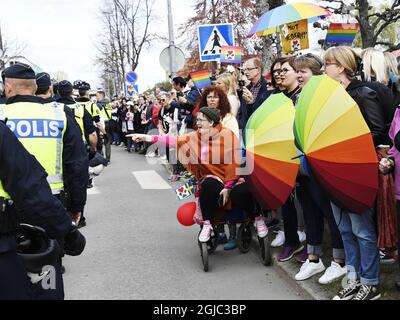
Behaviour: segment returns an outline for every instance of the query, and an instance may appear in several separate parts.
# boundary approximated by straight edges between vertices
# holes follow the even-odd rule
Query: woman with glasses
[[[199,110],[196,121],[197,130],[188,134],[176,137],[166,136],[153,136],[141,134],[135,134],[131,136],[134,141],[146,141],[150,143],[158,143],[176,147],[179,161],[191,172],[195,175],[199,183],[199,203],[203,218],[203,226],[199,238],[199,242],[208,242],[211,236],[212,226],[216,221],[216,214],[219,206],[227,209],[231,207],[237,207],[247,213],[251,218],[255,218],[258,235],[261,239],[267,235],[267,229],[260,217],[255,217],[256,206],[252,195],[246,183],[239,181],[238,170],[241,162],[240,145],[238,140],[231,130],[223,127],[220,122],[221,115],[218,109],[211,107],[203,107]]]
[[[328,195],[323,190],[313,177],[303,172],[296,177],[299,184],[297,192],[303,211],[307,233],[306,241],[307,246],[302,253],[297,256],[297,260],[303,263],[299,271],[295,276],[295,280],[300,281],[308,279],[314,275],[325,271],[323,275],[318,280],[320,284],[326,284],[331,283],[343,277],[346,273],[344,258],[344,251],[343,242],[338,228],[334,218]],[[294,67],[297,73],[299,85],[302,89],[313,76],[322,74],[323,61],[318,57],[310,53],[296,57],[294,63]],[[333,260],[330,267],[325,270],[325,266],[320,258],[322,254],[324,230],[324,217],[328,223],[330,231],[331,244],[333,249]]]
[[[231,109],[232,111],[231,105],[225,92],[218,85],[210,87],[204,89],[199,100],[197,104],[198,105],[197,110],[201,106],[206,106],[218,109],[220,111],[221,121],[222,126],[229,129],[239,138],[239,126],[235,116],[232,114]]]
[[[283,247],[278,257],[278,261],[283,262],[288,261],[296,255],[304,250],[302,243],[305,239],[305,234],[301,227],[299,227],[298,212],[295,203],[295,190],[282,207],[283,231],[278,231],[276,238],[272,241],[271,246],[276,247],[283,245]],[[297,78],[297,74],[294,68],[294,63],[295,57],[289,57],[281,60],[281,66],[280,73],[281,81],[281,86],[285,88],[284,94],[292,100],[295,105],[301,90]]]
[[[379,299],[381,295],[378,289],[380,269],[379,252],[377,246],[377,234],[375,226],[375,209],[374,206],[362,214],[358,214],[347,211],[338,204],[331,202],[333,213],[344,243],[345,255],[348,277],[348,286],[339,292],[334,298],[336,300],[374,300]],[[324,69],[326,74],[341,84],[357,104],[371,132],[374,144],[377,147],[385,141],[388,133],[386,127],[385,119],[382,111],[377,99],[377,93],[360,81],[356,79],[358,69],[357,59],[355,54],[350,47],[343,46],[339,47],[333,47],[327,50],[324,56]]]
[[[281,71],[281,65],[285,58],[277,58],[272,64],[270,69],[271,75],[271,83],[274,88],[275,88],[272,92],[272,94],[283,92],[286,89],[282,86]]]

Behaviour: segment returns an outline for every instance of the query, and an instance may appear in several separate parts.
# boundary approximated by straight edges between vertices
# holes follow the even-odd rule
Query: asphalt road
[[[282,299],[301,299],[300,295],[271,267],[264,267],[259,260],[256,252],[241,254],[238,250],[224,251],[221,245],[210,258],[210,271],[206,274],[202,268],[200,253],[197,243],[198,226],[184,227],[177,222],[176,211],[181,203],[174,192],[182,183],[169,183],[166,168],[159,164],[151,165],[146,162],[144,156],[129,154],[120,147],[113,146],[111,164],[95,181],[95,187],[89,191],[88,202],[85,212],[87,220],[87,226],[81,229],[87,240],[87,247],[80,257],[65,257],[64,262],[66,272],[64,279],[66,299],[77,300],[85,299],[158,300],[183,300],[187,299],[200,300],[259,300]]]

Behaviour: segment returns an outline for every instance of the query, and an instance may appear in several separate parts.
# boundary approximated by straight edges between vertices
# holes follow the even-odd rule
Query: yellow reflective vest
[[[112,108],[110,103],[107,104],[102,107],[104,108],[101,108],[101,113],[105,121],[110,121],[112,117]]]
[[[83,141],[86,142],[84,126],[83,117],[84,119],[84,106],[83,106],[79,103],[75,103],[73,104],[67,104],[66,106],[70,108],[73,111],[75,119],[77,122],[81,130],[82,134]]]
[[[2,185],[1,180],[0,182],[0,198],[5,198],[3,199],[7,200],[11,199],[7,192],[6,193]],[[1,109],[1,108],[5,106],[4,104],[0,104],[0,111]],[[1,116],[1,110],[0,113],[0,120],[4,120]]]
[[[63,139],[67,125],[67,121],[64,109],[64,105],[54,102],[42,105],[42,104],[27,102],[20,102],[9,105],[4,105],[0,106],[0,119],[7,119],[7,125],[14,133],[30,154],[32,154],[42,166],[48,175],[47,180],[52,190],[53,194],[58,194],[64,189],[63,176],[63,164],[62,160],[63,148]]]

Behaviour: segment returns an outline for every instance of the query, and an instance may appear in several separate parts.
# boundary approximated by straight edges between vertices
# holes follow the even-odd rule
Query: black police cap
[[[39,89],[40,88],[47,88],[51,86],[51,78],[49,74],[44,72],[43,72],[36,74],[36,83]]]
[[[4,78],[21,79],[36,79],[35,74],[33,70],[29,65],[21,63],[18,62],[9,67],[4,70]]]
[[[73,90],[73,86],[72,86],[71,82],[67,81],[68,80],[64,80],[58,83],[58,90],[63,92],[67,91],[65,92],[71,91]]]

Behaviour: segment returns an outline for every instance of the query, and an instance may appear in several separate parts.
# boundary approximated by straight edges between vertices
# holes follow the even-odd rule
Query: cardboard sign
[[[306,18],[305,20],[301,20],[296,22],[285,24],[281,27],[281,33],[282,51],[285,53],[289,53],[309,48],[308,27],[308,22]]]

